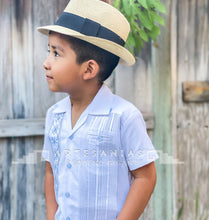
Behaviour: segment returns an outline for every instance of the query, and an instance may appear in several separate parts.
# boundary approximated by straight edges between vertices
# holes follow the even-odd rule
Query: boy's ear
[[[99,71],[99,67],[98,63],[94,60],[89,60],[85,62],[84,65],[84,69],[85,67],[83,74],[83,79],[86,80],[92,79],[97,76]]]

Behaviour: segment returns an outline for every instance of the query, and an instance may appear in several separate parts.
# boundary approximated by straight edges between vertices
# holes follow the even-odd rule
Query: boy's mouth
[[[53,79],[53,77],[48,75],[46,75],[47,80]]]

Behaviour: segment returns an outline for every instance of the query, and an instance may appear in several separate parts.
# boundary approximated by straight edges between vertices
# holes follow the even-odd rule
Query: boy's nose
[[[43,62],[43,66],[45,70],[49,70],[50,68],[50,64],[48,58]]]

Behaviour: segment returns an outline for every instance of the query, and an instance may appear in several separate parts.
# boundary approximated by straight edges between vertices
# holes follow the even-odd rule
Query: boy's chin
[[[59,89],[49,85],[48,87],[51,92],[63,92]]]

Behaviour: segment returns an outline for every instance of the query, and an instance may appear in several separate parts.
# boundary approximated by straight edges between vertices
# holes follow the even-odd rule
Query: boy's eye
[[[55,50],[54,53],[55,57],[59,57],[60,56],[59,53],[58,54]]]
[[[55,50],[53,53],[55,57],[59,57],[60,56],[59,53],[58,54]],[[51,51],[50,50],[49,48],[47,51],[49,55]]]
[[[47,50],[47,51],[49,55],[50,51],[49,44]]]

